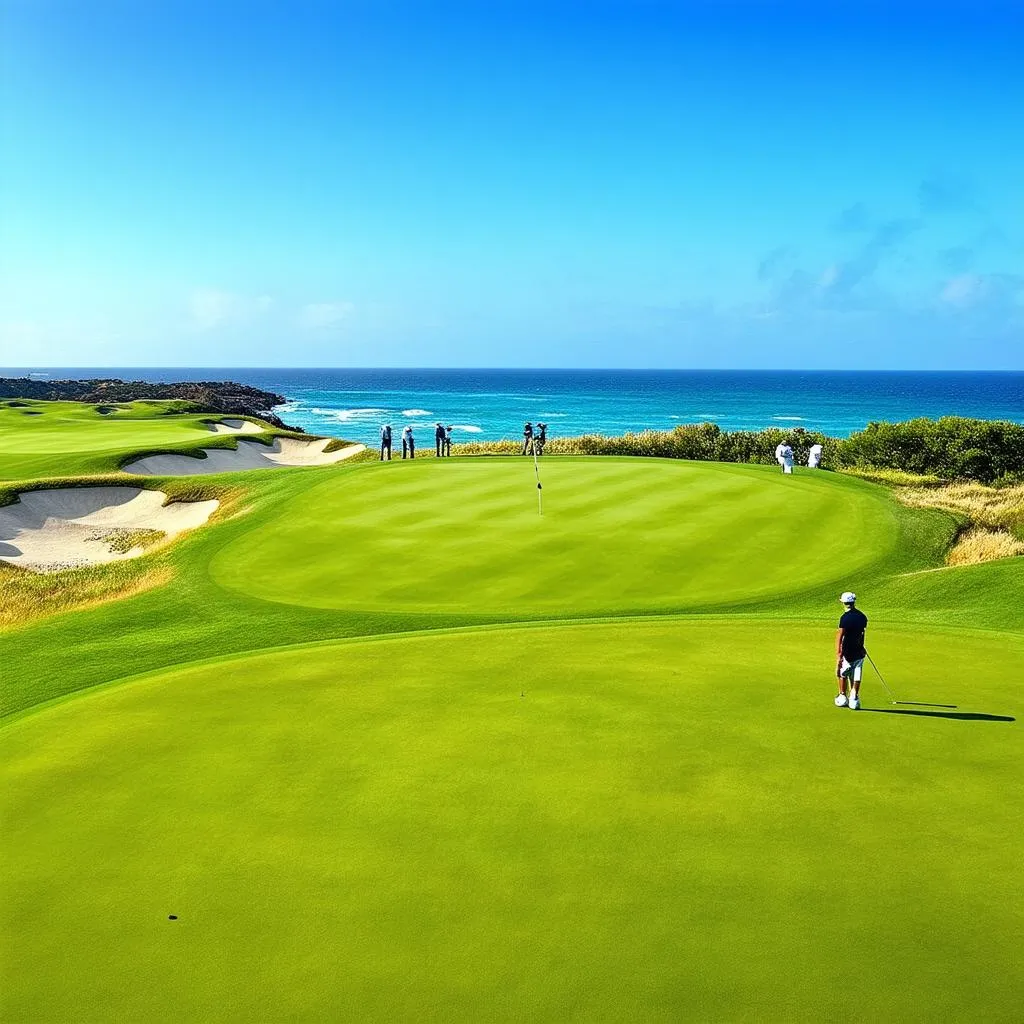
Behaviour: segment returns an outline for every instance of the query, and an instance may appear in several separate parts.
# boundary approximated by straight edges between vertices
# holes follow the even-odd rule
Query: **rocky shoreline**
[[[124,381],[119,379],[50,380],[0,377],[0,399],[25,399],[51,401],[73,401],[101,404],[111,404],[141,400],[177,400],[190,402],[195,411],[229,415],[257,417],[281,429],[302,433],[302,429],[284,423],[272,410],[288,401],[285,396],[233,381],[171,382]]]

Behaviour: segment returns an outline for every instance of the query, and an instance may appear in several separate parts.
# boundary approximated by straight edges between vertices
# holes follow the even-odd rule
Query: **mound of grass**
[[[325,607],[383,611],[393,608],[538,617],[559,614],[646,613],[731,602],[812,587],[866,567],[897,544],[898,529],[891,502],[878,490],[850,481],[829,482],[821,473],[789,478],[754,467],[601,459],[553,461],[544,467],[549,502],[543,518],[537,514],[532,464],[496,459],[365,466],[355,489],[349,476],[333,476],[262,521],[258,548],[243,539],[224,548],[210,566],[218,583],[270,600]],[[860,531],[874,539],[871,548],[863,544]]]
[[[207,425],[214,420],[209,413],[199,413],[191,401],[154,400],[104,405],[70,402],[32,402],[30,409],[17,406],[11,412],[11,402],[0,406],[0,481],[26,481],[45,477],[111,473],[137,458],[164,453],[200,455],[204,448],[236,447],[239,435],[211,433]],[[263,427],[264,433],[244,434],[245,441],[270,445],[277,436],[292,437],[306,441],[315,440],[315,436],[279,429],[251,417],[244,417]],[[32,423],[18,417],[26,412],[39,415]]]

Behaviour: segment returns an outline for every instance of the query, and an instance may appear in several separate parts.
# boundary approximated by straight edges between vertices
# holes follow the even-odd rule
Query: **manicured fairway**
[[[148,449],[207,444],[216,436],[203,422],[217,418],[209,415],[168,414],[168,403],[141,402],[112,407],[70,402],[34,402],[13,407],[0,400],[0,479],[21,480],[36,476],[117,470],[119,456]]]
[[[4,955],[5,1020],[109,1020],[1018,1020],[1024,992],[1019,965],[1021,790],[1021,696],[1014,682],[1024,658],[1024,636],[883,631],[873,646],[906,696],[959,705],[956,711],[889,706],[869,681],[861,713],[832,709],[828,623],[761,623],[737,618],[488,630],[314,647],[193,667],[83,696],[15,722],[4,730],[3,934],[19,936]]]
[[[795,591],[835,579],[886,556],[899,539],[892,502],[881,489],[823,474],[786,477],[766,467],[600,458],[547,460],[544,465],[546,512],[538,517],[532,462],[505,458],[362,466],[357,477],[332,477],[280,507],[213,559],[211,570],[218,583],[267,599],[324,608],[482,613],[551,614],[666,610]]]

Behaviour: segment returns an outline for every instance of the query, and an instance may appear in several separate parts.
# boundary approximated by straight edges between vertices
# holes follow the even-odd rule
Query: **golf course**
[[[1024,558],[945,566],[959,525],[948,512],[905,506],[885,487],[843,473],[742,464],[602,456],[424,458],[378,462],[375,454],[333,442],[305,461],[186,475],[207,454],[308,443],[254,419],[224,420],[165,403],[130,403],[109,411],[73,402],[0,403],[0,793],[2,833],[0,1020],[9,1021],[1019,1021],[1024,997],[1020,871],[1024,814],[1021,670],[1024,665]],[[869,617],[867,666],[859,711],[835,707],[835,632],[845,589]],[[183,512],[174,526],[86,527],[65,492],[82,486],[98,493],[89,516],[126,506]],[[30,532],[56,530],[34,566],[17,564]],[[74,542],[77,552],[108,544],[113,561],[46,554]],[[35,519],[15,511],[54,492]]]

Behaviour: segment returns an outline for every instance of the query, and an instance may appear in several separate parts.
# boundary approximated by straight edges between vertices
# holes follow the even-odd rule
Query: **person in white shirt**
[[[415,458],[415,446],[412,427],[408,425],[403,428],[402,435],[402,454],[403,460],[407,457],[411,459]]]
[[[808,462],[807,464],[809,468],[819,468],[823,449],[821,444],[816,443],[810,447],[808,457]]]
[[[775,457],[780,467],[783,465],[783,453],[785,446],[786,448],[785,442],[780,442],[775,449]]]
[[[783,472],[786,474],[793,474],[794,456],[793,450],[789,444],[782,445],[782,460]]]

